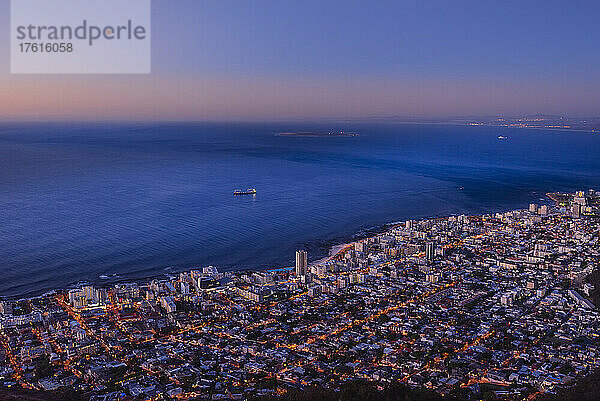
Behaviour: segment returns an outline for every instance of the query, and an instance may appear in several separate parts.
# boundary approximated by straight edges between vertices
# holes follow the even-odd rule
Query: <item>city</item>
[[[600,29],[600,1],[381,0],[377,1],[0,0],[0,118],[0,401],[600,401]]]
[[[338,246],[329,258],[309,264],[306,251],[297,251],[295,267],[262,271],[220,272],[216,267],[204,267],[144,283],[122,283],[105,288],[91,286],[55,291],[33,298],[0,302],[0,387],[58,392],[66,389],[93,401],[140,399],[245,399],[264,396],[281,396],[290,391],[314,387],[336,389],[349,382],[396,383],[462,399],[479,399],[488,393],[499,399],[522,399],[567,388],[600,367],[600,315],[592,300],[600,290],[586,279],[600,263],[598,208],[599,194],[592,190],[573,194],[547,194],[556,204],[531,204],[528,209],[476,216],[464,215],[402,222],[375,236]]]

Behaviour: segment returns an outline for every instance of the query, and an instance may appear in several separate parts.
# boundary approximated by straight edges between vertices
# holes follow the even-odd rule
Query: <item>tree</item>
[[[35,374],[38,379],[44,378],[49,376],[53,374],[53,369],[48,356],[46,355],[45,355],[41,357],[35,370]]]

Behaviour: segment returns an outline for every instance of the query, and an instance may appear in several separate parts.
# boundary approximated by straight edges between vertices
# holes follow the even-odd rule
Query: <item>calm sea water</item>
[[[600,188],[600,135],[587,133],[455,126],[348,124],[256,124],[88,125],[84,126],[3,124],[0,129],[0,295],[28,295],[86,280],[95,283],[153,276],[196,266],[216,265],[226,270],[292,265],[296,248],[307,248],[311,259],[322,257],[333,242],[351,238],[354,233],[386,223],[410,218],[506,210],[537,202],[548,191]],[[360,132],[360,137],[319,138],[274,136],[276,132],[332,129]],[[257,196],[232,197],[233,189],[257,188]]]

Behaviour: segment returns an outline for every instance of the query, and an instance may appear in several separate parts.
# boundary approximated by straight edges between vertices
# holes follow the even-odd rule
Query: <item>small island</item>
[[[358,137],[359,135],[358,133],[341,131],[337,132],[332,131],[330,132],[285,132],[274,134],[277,136],[283,136],[304,137]]]

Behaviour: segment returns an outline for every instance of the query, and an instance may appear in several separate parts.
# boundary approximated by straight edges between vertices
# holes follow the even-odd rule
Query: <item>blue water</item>
[[[546,191],[600,188],[600,135],[588,133],[456,126],[351,124],[210,124],[108,125],[9,124],[0,124],[0,295],[30,295],[82,281],[107,282],[99,277],[115,275],[114,280],[148,277],[195,266],[212,264],[227,270],[292,265],[296,248],[307,247],[311,260],[323,256],[333,242],[351,238],[354,233],[401,219],[465,213],[478,213],[523,207],[541,198]],[[333,129],[360,132],[360,137],[319,138],[274,136],[277,132]],[[232,197],[232,189],[254,187],[259,191],[256,197]],[[497,140],[498,135],[508,136],[508,140]]]

